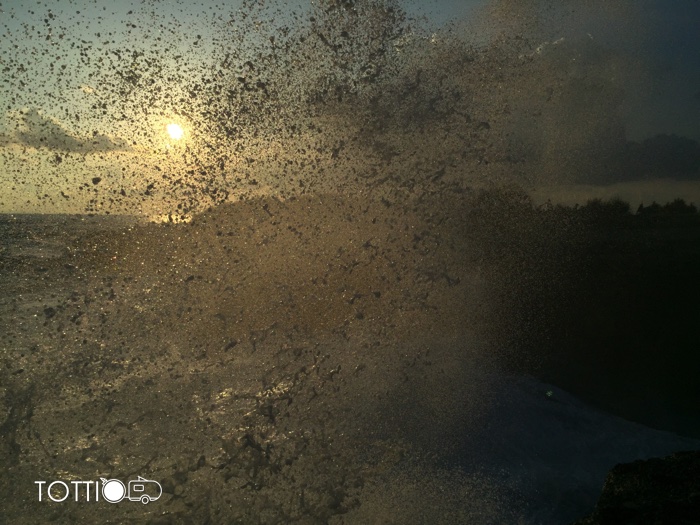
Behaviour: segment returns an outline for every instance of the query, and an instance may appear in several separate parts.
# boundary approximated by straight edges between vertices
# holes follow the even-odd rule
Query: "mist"
[[[321,2],[310,8],[273,19],[275,7],[241,7],[239,16],[216,13],[208,34],[188,33],[181,22],[172,36],[180,43],[174,47],[145,30],[141,48],[119,50],[117,40],[82,45],[90,85],[81,92],[81,121],[48,107],[41,109],[53,124],[78,131],[60,132],[36,129],[6,133],[3,141],[83,155],[123,148],[125,141],[138,150],[138,155],[109,154],[96,164],[123,167],[119,178],[105,177],[97,198],[57,199],[59,193],[74,195],[76,190],[63,183],[60,169],[43,180],[34,207],[47,195],[64,210],[122,213],[141,208],[149,216],[206,209],[208,205],[256,194],[288,195],[339,188],[357,191],[412,193],[430,184],[472,186],[515,184],[529,191],[541,186],[610,183],[650,178],[697,178],[697,137],[690,134],[682,152],[694,160],[678,169],[664,161],[642,174],[638,160],[643,139],[660,134],[679,134],[691,129],[679,118],[671,129],[659,118],[660,106],[698,104],[694,98],[655,97],[662,83],[699,74],[692,53],[679,54],[664,39],[669,31],[663,24],[691,5],[676,6],[660,17],[656,4],[588,2],[554,7],[546,2],[494,2],[472,9],[468,19],[451,21],[436,30],[403,11],[399,3],[367,2],[349,3]],[[173,119],[189,130],[183,144],[169,144],[161,129]],[[4,147],[5,177],[10,176],[20,161]],[[674,46],[689,46],[692,38],[680,31]],[[657,72],[675,51],[673,64],[662,78]],[[10,86],[30,80],[15,69]],[[28,114],[35,114],[45,103],[36,97]],[[149,13],[167,24],[170,14]],[[104,142],[78,147],[96,136]]]
[[[697,3],[496,1],[417,8],[394,0],[322,0],[312,3],[91,3],[2,7],[3,120],[0,129],[0,350],[0,453],[5,457],[0,521],[299,524],[406,523],[568,523],[590,512],[613,465],[698,448],[697,320],[700,149],[694,107],[697,37],[690,29]],[[36,482],[82,480],[123,489],[123,496],[87,502],[85,493],[38,492]],[[130,499],[133,480],[159,484],[159,495]]]

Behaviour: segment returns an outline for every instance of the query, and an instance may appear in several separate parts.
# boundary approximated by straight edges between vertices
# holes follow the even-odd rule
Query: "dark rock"
[[[609,472],[604,485],[602,494],[592,514],[571,525],[630,525],[634,524],[675,525],[700,524],[700,450],[689,452],[680,452],[664,458],[658,458],[617,465]]]

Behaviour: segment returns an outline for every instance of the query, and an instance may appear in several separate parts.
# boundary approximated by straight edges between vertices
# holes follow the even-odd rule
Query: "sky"
[[[149,214],[165,212],[178,200],[174,196],[164,207],[122,197],[125,189],[147,187],[160,166],[186,171],[192,159],[190,137],[201,136],[202,123],[187,102],[193,95],[188,83],[202,72],[221,67],[221,56],[238,56],[267,44],[266,36],[295,28],[311,12],[307,1],[289,2],[189,2],[169,0],[28,2],[0,0],[0,211],[79,211],[91,206],[94,210],[133,211]],[[609,139],[642,142],[662,133],[700,141],[700,4],[694,0],[663,0],[566,2],[498,0],[407,0],[401,3],[416,30],[413,40],[456,37],[482,47],[519,37],[534,44],[518,52],[540,62],[524,81],[520,71],[504,72],[503,88],[515,93],[513,105],[522,106],[520,114],[506,118],[494,116],[491,133],[501,132],[509,148],[517,141],[525,160],[544,173],[564,155],[585,171],[589,157],[598,157],[591,144]],[[582,187],[634,185],[629,174],[604,178],[553,180],[551,176],[539,180],[531,174],[526,176],[530,189],[557,188],[551,195],[562,195],[575,183],[578,196]],[[529,99],[518,91],[518,81],[536,90],[540,88],[565,92],[555,109],[532,107],[532,123],[526,115]],[[184,129],[184,140],[176,141],[166,133],[166,125],[176,123]],[[261,154],[253,132],[249,129],[240,133],[249,141],[251,155]],[[128,84],[135,78],[152,86],[149,98]],[[691,200],[699,195],[689,185],[692,173],[678,187]],[[143,184],[133,180],[136,172],[143,174]],[[476,94],[490,101],[493,93]],[[114,194],[104,201],[107,187]],[[253,12],[261,22],[252,25]],[[668,185],[656,195],[667,195]]]

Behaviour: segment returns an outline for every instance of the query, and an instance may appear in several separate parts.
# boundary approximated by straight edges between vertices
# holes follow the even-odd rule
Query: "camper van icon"
[[[157,481],[151,480],[138,476],[136,480],[130,480],[127,488],[122,481],[115,479],[108,480],[104,478],[100,478],[102,482],[102,491],[103,499],[111,503],[117,503],[125,499],[132,501],[139,501],[144,504],[157,500],[162,494],[162,487]]]

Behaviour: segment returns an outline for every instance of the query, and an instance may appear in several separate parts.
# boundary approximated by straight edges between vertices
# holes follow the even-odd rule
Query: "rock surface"
[[[606,479],[600,499],[593,513],[572,525],[628,525],[636,524],[681,525],[700,524],[700,451],[678,452],[665,458],[658,458],[618,465],[611,470]]]

